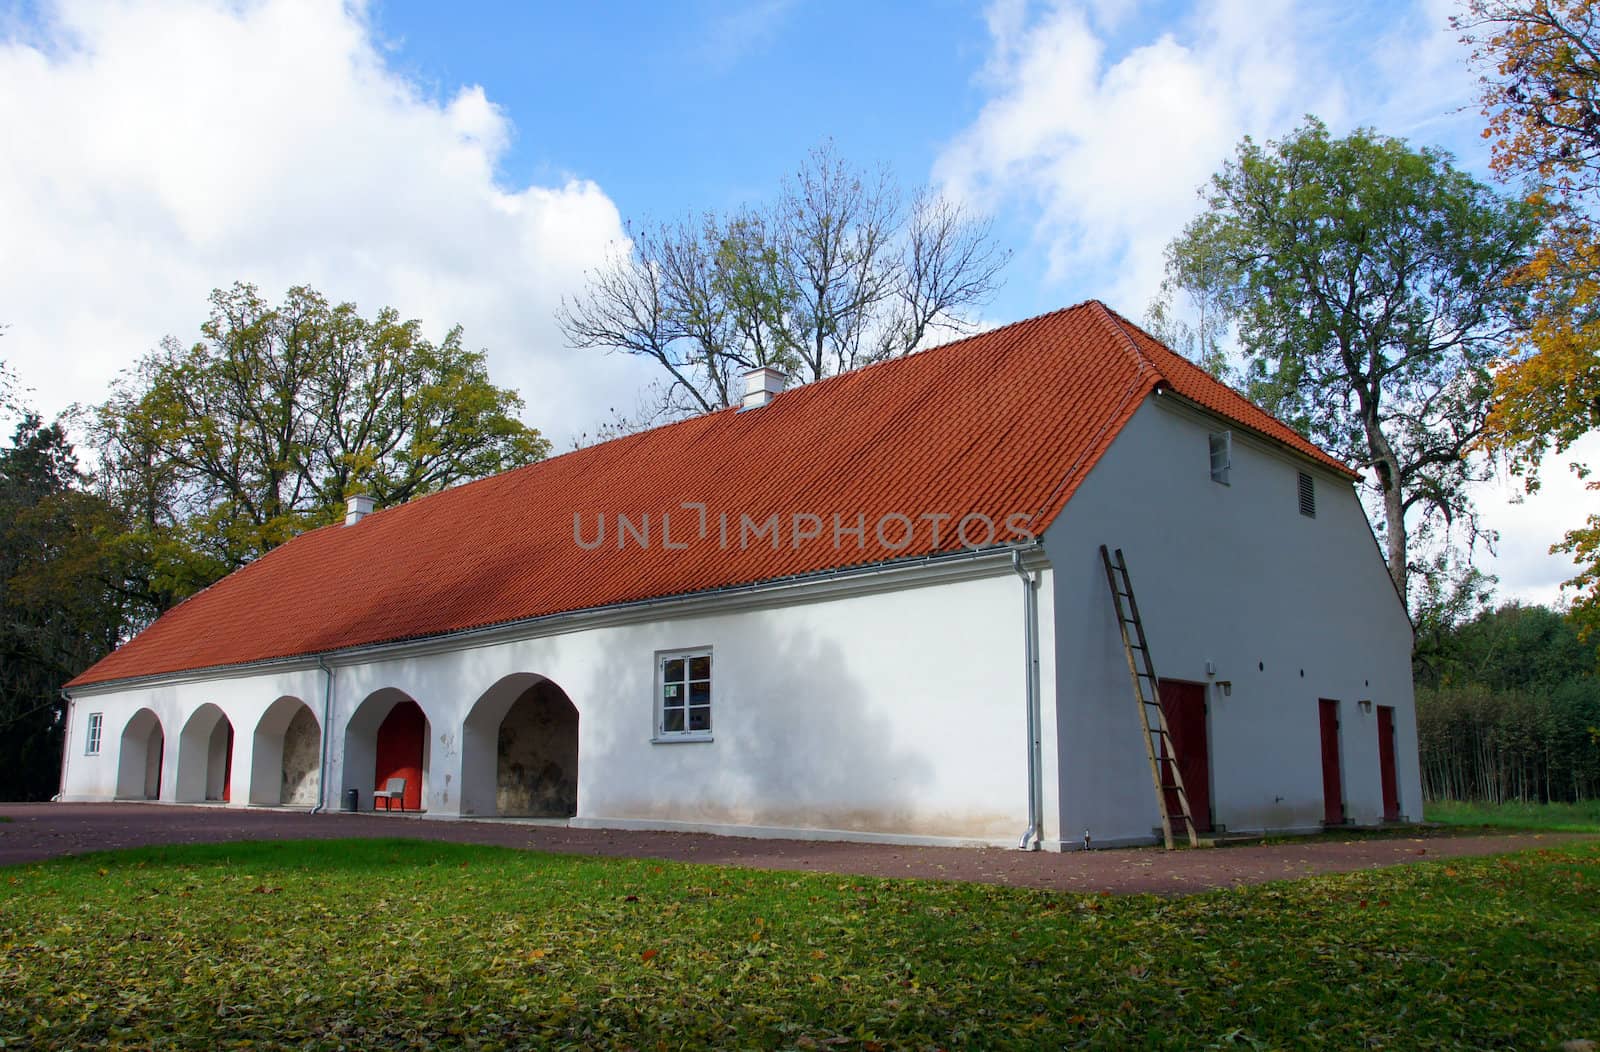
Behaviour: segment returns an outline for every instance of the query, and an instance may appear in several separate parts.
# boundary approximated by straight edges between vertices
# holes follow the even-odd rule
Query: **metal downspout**
[[[1023,568],[1023,552],[1018,548],[1012,552],[1012,568],[1022,581],[1025,631],[1025,680],[1027,736],[1028,826],[1017,845],[1020,850],[1040,850],[1042,845],[1042,789],[1040,767],[1041,727],[1039,677],[1037,583],[1033,574]]]
[[[319,800],[309,813],[316,814],[325,811],[328,785],[328,752],[330,732],[331,707],[333,694],[334,672],[319,654],[316,665],[325,673],[325,682],[319,762]]]
[[[59,802],[65,794],[71,753],[71,736],[73,720],[73,709],[74,701],[69,691],[63,688],[59,691],[59,695],[66,703],[64,718],[61,772],[58,782],[58,792],[51,798],[52,802]]]

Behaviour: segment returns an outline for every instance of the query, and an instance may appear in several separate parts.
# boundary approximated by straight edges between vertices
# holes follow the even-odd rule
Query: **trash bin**
[[[351,788],[345,791],[344,804],[344,811],[349,812],[357,812],[359,809],[359,791],[355,788]]]

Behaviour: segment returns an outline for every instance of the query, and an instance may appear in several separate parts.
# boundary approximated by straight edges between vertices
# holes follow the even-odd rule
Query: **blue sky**
[[[673,213],[690,207],[730,207],[765,194],[811,143],[832,136],[847,156],[889,163],[913,180],[923,180],[941,143],[978,111],[983,96],[969,81],[988,53],[982,7],[946,0],[911,7],[868,3],[681,3],[441,5],[413,0],[385,0],[371,10],[396,67],[445,96],[463,84],[478,83],[516,122],[519,133],[501,164],[509,182],[546,181],[571,173],[597,180],[626,214]]]
[[[469,344],[486,348],[493,376],[523,393],[526,417],[563,445],[634,401],[653,376],[640,361],[567,349],[553,321],[556,308],[609,253],[626,250],[625,224],[760,201],[825,137],[858,165],[889,164],[906,187],[926,183],[995,219],[995,236],[1014,253],[1004,287],[979,320],[998,324],[1095,296],[1138,318],[1160,286],[1163,247],[1197,211],[1196,189],[1244,136],[1277,137],[1314,112],[1339,132],[1359,124],[1453,150],[1464,166],[1483,175],[1487,157],[1465,51],[1447,25],[1455,0],[1349,3],[1332,0],[1215,0],[1205,3],[765,0],[563,5],[312,0],[0,0],[0,286],[0,352],[46,411],[101,401],[115,375],[166,335],[194,339],[211,288],[247,279],[271,296],[302,282],[371,311],[390,303],[437,335],[459,321]],[[1488,520],[1507,536],[1497,563],[1507,593],[1548,600],[1569,568],[1544,551],[1592,502],[1557,469],[1536,501],[1514,504],[1515,485],[1500,481],[1480,494]]]

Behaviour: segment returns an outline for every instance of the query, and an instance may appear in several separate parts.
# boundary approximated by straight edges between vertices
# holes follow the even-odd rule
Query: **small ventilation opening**
[[[1298,478],[1298,496],[1300,513],[1305,516],[1314,518],[1316,514],[1316,505],[1314,480],[1308,473],[1300,472]]]
[[[1225,485],[1230,485],[1229,477],[1231,466],[1231,432],[1224,431],[1210,433],[1210,472],[1213,481]]]

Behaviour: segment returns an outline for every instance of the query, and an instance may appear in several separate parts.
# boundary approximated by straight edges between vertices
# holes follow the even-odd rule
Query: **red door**
[[[1380,705],[1377,709],[1380,769],[1384,816],[1385,821],[1399,821],[1400,811],[1397,786],[1394,708]]]
[[[221,792],[221,800],[225,802],[231,801],[231,773],[234,739],[234,731],[230,721],[227,728],[225,747],[225,763],[223,775],[223,782]]]
[[[1319,699],[1325,824],[1340,825],[1345,821],[1340,763],[1338,700]]]
[[[164,762],[164,732],[156,743],[157,755],[155,769],[155,783],[152,792],[147,793],[149,799],[159,800],[161,791],[162,766]]]
[[[408,811],[421,809],[421,788],[426,718],[416,702],[406,700],[395,705],[377,731],[374,789],[383,789],[390,778],[406,778],[403,806]]]
[[[1209,764],[1207,726],[1206,687],[1201,684],[1162,679],[1158,685],[1163,711],[1169,726],[1181,776],[1197,831],[1208,832],[1213,828],[1209,798]],[[1167,805],[1169,813],[1178,811],[1178,804],[1175,791],[1169,791]],[[1163,782],[1170,783],[1170,759],[1163,759]]]

